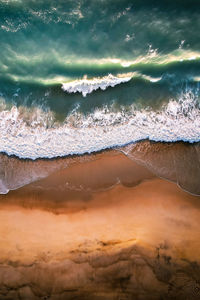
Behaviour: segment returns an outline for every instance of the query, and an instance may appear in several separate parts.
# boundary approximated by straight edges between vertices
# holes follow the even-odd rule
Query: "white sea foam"
[[[62,125],[48,128],[44,122],[49,122],[49,118],[42,122],[45,118],[41,118],[39,112],[27,123],[18,109],[14,107],[9,111],[5,111],[0,112],[0,151],[5,152],[10,155],[13,154],[22,158],[29,158],[33,159],[45,157],[51,158],[73,154],[80,154],[89,153],[111,147],[120,146],[143,139],[148,139],[156,141],[163,141],[170,142],[180,140],[192,142],[196,142],[200,140],[200,111],[194,95],[189,92],[180,96],[179,101],[171,100],[168,105],[158,112],[147,110],[138,110],[133,107],[127,111],[125,108],[117,112],[106,107],[87,116],[75,112],[68,117]]]
[[[107,76],[90,79],[85,78],[62,84],[62,88],[63,90],[69,93],[75,93],[77,92],[82,93],[83,97],[86,97],[87,94],[89,94],[98,89],[104,90],[109,87],[113,87],[119,84],[127,82],[131,80],[132,76],[122,76],[118,77],[111,74]]]

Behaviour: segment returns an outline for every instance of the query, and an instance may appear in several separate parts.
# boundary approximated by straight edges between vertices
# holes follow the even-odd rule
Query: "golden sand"
[[[94,156],[92,160],[83,159],[72,164],[68,167],[55,172],[47,178],[30,184],[0,197],[0,299],[95,299],[154,299],[200,299],[199,286],[198,281],[200,277],[200,229],[199,225],[200,215],[200,205],[199,198],[183,191],[174,183],[158,178],[145,168],[130,160],[121,153],[111,151]]]

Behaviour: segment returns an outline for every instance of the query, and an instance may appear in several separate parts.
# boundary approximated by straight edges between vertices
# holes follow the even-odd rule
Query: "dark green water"
[[[43,136],[49,134],[48,128],[62,128],[62,134],[66,135],[66,130],[62,127],[68,125],[80,128],[100,126],[110,126],[124,124],[134,124],[139,130],[136,135],[123,131],[123,139],[116,138],[116,145],[145,138],[170,141],[178,140],[199,141],[199,92],[200,70],[200,2],[196,0],[155,1],[151,0],[89,0],[72,1],[50,0],[0,0],[0,71],[1,119],[2,132],[6,128],[11,128],[3,134],[1,150],[21,156],[44,156],[49,154],[48,143],[40,142],[33,155],[17,144],[23,135],[25,144],[29,144],[30,128],[34,138],[38,139],[38,131],[33,133],[33,128],[43,132]],[[81,89],[98,81],[98,89],[94,89],[84,97],[81,92],[70,93],[61,87],[67,83],[73,86],[75,80],[80,80]],[[124,76],[131,77],[128,81],[111,87],[111,83],[102,91],[102,77],[106,81],[110,73],[114,79]],[[75,147],[69,151],[65,141],[62,150],[56,151],[51,156],[84,151]],[[89,151],[115,145],[109,138],[94,147],[88,144]],[[100,133],[91,133],[90,139],[99,140]],[[9,146],[5,138],[10,139],[16,141],[16,146]],[[71,135],[70,144],[78,145]],[[81,80],[87,76],[86,83]],[[41,146],[46,149],[40,153]]]

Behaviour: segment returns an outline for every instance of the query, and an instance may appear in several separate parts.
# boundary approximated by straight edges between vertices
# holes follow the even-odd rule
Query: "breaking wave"
[[[108,74],[110,75],[100,78],[96,78],[90,79],[84,78],[80,80],[76,80],[68,83],[63,83],[62,88],[63,90],[68,92],[69,93],[75,93],[77,92],[82,93],[83,97],[86,97],[87,94],[89,94],[98,89],[104,90],[108,87],[113,87],[119,84],[127,82],[131,80],[132,76],[127,77],[123,76],[124,77],[118,77],[112,75],[112,74]]]
[[[104,90],[109,87],[113,87],[122,83],[125,83],[129,81],[134,77],[141,77],[146,80],[153,82],[157,82],[162,78],[150,78],[152,77],[146,75],[142,75],[136,72],[132,73],[124,74],[121,74],[117,76],[112,76],[114,75],[110,74],[107,76],[89,79],[88,80],[86,76],[82,79],[69,82],[62,85],[62,89],[67,92],[70,93],[75,93],[77,92],[82,93],[83,97],[86,97],[87,94],[89,94],[98,89]]]
[[[0,138],[1,142],[0,147],[0,152],[5,152],[10,155],[15,155],[21,158],[29,158],[33,159],[42,158],[50,158],[69,155],[89,153],[112,147],[121,146],[134,142],[145,139],[156,141],[172,142],[181,140],[191,142],[195,142],[199,141],[200,135],[200,112],[198,98],[193,92],[189,91],[179,96],[179,101],[172,100],[159,111],[153,111],[149,109],[138,110],[133,105],[127,108],[123,107],[117,111],[106,106],[102,109],[97,109],[92,113],[85,115],[75,111],[68,115],[63,124],[54,123],[52,113],[48,112],[44,113],[42,110],[36,109],[27,113],[26,109],[18,108],[14,106],[11,110],[4,110],[0,112]]]

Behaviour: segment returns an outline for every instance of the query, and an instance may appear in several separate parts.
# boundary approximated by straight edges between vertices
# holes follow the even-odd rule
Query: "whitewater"
[[[50,158],[78,154],[89,153],[112,147],[121,146],[144,139],[148,139],[154,141],[173,142],[178,141],[198,142],[200,138],[200,112],[197,101],[194,94],[189,91],[187,93],[180,95],[179,101],[172,100],[159,111],[154,111],[145,109],[141,110],[137,110],[134,106],[130,107],[128,111],[122,108],[121,111],[115,112],[110,108],[96,109],[92,114],[84,115],[76,111],[69,115],[62,124],[54,123],[51,127],[47,127],[48,116],[44,117],[45,113],[38,109],[32,118],[31,113],[29,122],[25,121],[23,115],[17,107],[12,107],[11,110],[4,110],[0,112],[0,138],[1,142],[0,147],[0,152],[5,152],[9,155],[15,155],[21,158],[28,158],[32,159],[43,158]]]

